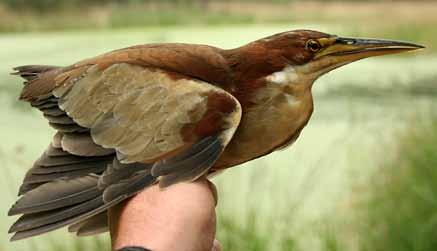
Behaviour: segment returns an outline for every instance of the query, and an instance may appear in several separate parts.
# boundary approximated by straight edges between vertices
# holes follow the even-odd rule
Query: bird
[[[255,159],[291,145],[299,136],[309,121],[314,109],[312,91],[313,83],[321,76],[337,68],[365,58],[421,49],[425,46],[399,41],[342,37],[312,30],[291,30],[260,39],[234,49],[223,49],[207,45],[174,43],[144,44],[116,50],[66,66],[28,65],[14,68],[14,74],[26,80],[19,98],[40,111],[56,131],[50,144],[27,172],[19,191],[19,198],[8,212],[10,216],[21,215],[9,230],[13,241],[38,235],[67,226],[69,231],[83,237],[108,231],[107,210],[152,185],[157,184],[163,189],[176,183],[193,181]]]

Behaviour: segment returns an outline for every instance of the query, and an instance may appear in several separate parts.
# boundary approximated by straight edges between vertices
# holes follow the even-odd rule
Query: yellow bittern
[[[12,241],[40,234],[69,225],[69,230],[78,233],[96,233],[107,229],[106,213],[108,209],[156,182],[163,188],[178,182],[187,182],[268,154],[295,141],[309,120],[313,110],[312,85],[318,77],[336,68],[364,58],[419,49],[423,46],[403,42],[369,39],[345,38],[310,30],[298,30],[281,33],[255,41],[236,49],[226,50],[210,46],[178,43],[140,45],[114,51],[64,67],[32,65],[17,67],[15,74],[22,76],[26,81],[20,98],[41,111],[51,126],[57,130],[52,142],[26,175],[19,191],[21,197],[9,211],[9,215],[23,214],[9,230],[14,234]]]

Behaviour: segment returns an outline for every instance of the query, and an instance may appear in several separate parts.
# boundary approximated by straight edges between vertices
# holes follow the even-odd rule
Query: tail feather
[[[13,68],[14,72],[10,74],[14,75],[18,75],[25,79],[25,80],[29,81],[33,80],[37,78],[39,74],[60,68],[61,67],[56,66],[40,65],[24,65],[26,66],[21,66]]]
[[[51,92],[56,85],[56,77],[64,71],[64,67],[41,65],[26,65],[24,66],[20,66],[13,69],[15,71],[10,74],[21,76],[25,80],[23,89],[20,95],[20,99],[28,101],[32,103],[44,99],[51,98],[52,95]]]

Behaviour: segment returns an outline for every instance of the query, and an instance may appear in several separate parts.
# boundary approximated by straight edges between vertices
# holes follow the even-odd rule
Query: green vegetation
[[[376,37],[383,37],[396,39],[409,40],[427,45],[430,50],[436,49],[433,45],[437,44],[437,34],[434,30],[437,23],[437,16],[433,13],[437,7],[437,3],[430,1],[417,1],[394,3],[387,1],[372,1],[368,2],[356,1],[339,2],[335,1],[308,2],[302,1],[276,1],[272,3],[263,1],[248,1],[244,3],[231,1],[96,1],[75,0],[71,1],[60,1],[46,0],[39,2],[30,1],[0,0],[0,33],[63,31],[91,30],[136,29],[140,30],[161,27],[214,27],[227,28],[231,25],[278,25],[291,24],[301,28],[308,23],[328,25],[345,30],[349,36]],[[403,13],[409,13],[406,17]]]
[[[322,242],[322,250],[326,251],[343,250],[370,251],[432,251],[437,250],[437,242],[435,235],[437,228],[437,178],[437,113],[433,110],[424,109],[424,114],[409,121],[407,126],[395,133],[395,140],[389,145],[380,145],[380,153],[377,157],[382,158],[378,169],[371,173],[365,181],[353,186],[356,191],[349,200],[353,202],[349,213],[341,220],[336,220],[335,226],[320,234]],[[342,221],[348,223],[340,225]]]
[[[226,1],[212,0],[208,1],[192,0],[159,1],[133,0],[128,1],[112,0],[94,0],[90,1],[82,0],[42,0],[36,1],[14,0],[0,0],[0,32],[23,32],[71,30],[91,30],[180,26],[222,26],[232,24],[285,24],[320,23],[349,28],[353,35],[368,36],[380,36],[412,40],[426,44],[437,44],[437,35],[434,31],[437,21],[437,16],[433,13],[437,6],[436,1],[403,1],[397,4],[390,1],[328,1],[310,2],[298,0],[292,1]]]
[[[5,13],[0,18],[0,32],[18,32],[41,31],[68,30],[114,29],[130,27],[135,27],[140,28],[145,27],[168,26],[193,25],[210,25],[241,24],[254,23],[255,21],[253,16],[246,14],[235,14],[223,11],[216,11],[206,12],[202,9],[197,7],[184,6],[180,8],[165,6],[158,9],[135,5],[122,6],[112,5],[107,6],[81,9],[63,9],[49,12],[19,11],[2,10],[0,5],[0,14]]]
[[[363,251],[384,251],[388,250],[405,251],[432,251],[437,250],[437,240],[435,236],[437,228],[437,119],[424,121],[414,121],[405,134],[399,137],[398,152],[374,177],[370,190],[369,198],[366,200],[364,214],[362,220],[363,226],[361,230],[359,243]]]
[[[206,7],[214,3],[226,3],[230,1],[226,0],[34,0],[30,1],[24,0],[0,0],[0,4],[3,4],[8,7],[15,10],[22,10],[47,11],[70,8],[77,8],[78,5],[88,5],[92,6],[114,4],[122,5],[129,4],[141,4],[162,3],[176,6],[191,5],[191,6],[196,5]],[[278,4],[282,4],[303,1],[301,0],[238,0],[236,1],[232,1],[240,4],[245,3],[257,3]],[[380,2],[389,1],[391,0],[364,0],[368,2]],[[363,0],[344,0],[350,2],[363,2]],[[334,0],[323,0],[329,2],[336,1]]]
[[[282,250],[293,251],[298,250],[296,236],[290,236],[286,233],[281,233],[281,231],[285,231],[288,229],[277,229],[277,224],[269,224],[261,227],[258,221],[256,212],[246,214],[246,223],[243,225],[236,222],[234,216],[227,216],[223,215],[219,216],[218,233],[217,237],[220,241],[224,250],[247,250],[254,251],[277,250]],[[274,237],[279,235],[281,238]]]

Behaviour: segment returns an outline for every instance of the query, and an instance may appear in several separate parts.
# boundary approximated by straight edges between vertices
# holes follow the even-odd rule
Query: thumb
[[[222,251],[222,248],[220,242],[218,240],[214,240],[213,244],[212,251]]]

